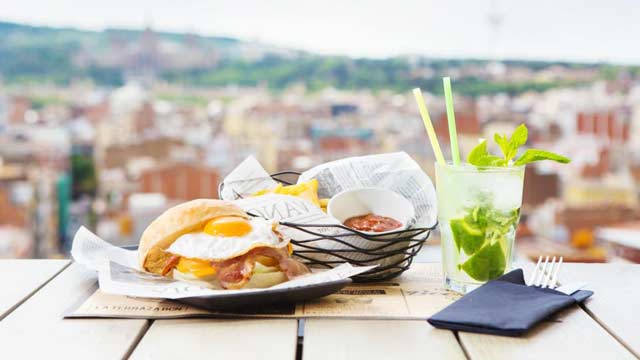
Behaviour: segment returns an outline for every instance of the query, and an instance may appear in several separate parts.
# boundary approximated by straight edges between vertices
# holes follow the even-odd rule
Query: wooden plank
[[[261,358],[272,359],[294,360],[296,355],[297,335],[297,320],[291,319],[235,320],[205,319],[185,319],[183,320],[159,320],[154,322],[132,354],[131,359],[174,359],[178,358],[219,359],[232,359],[236,360]]]
[[[506,359],[600,359],[635,359],[632,354],[581,309],[577,306],[564,311],[553,321],[543,323],[525,336],[519,337],[503,337],[499,336],[459,332],[459,338],[470,359],[491,359],[495,360]]]
[[[0,320],[13,310],[69,264],[69,260],[0,260],[0,295]]]
[[[464,354],[452,332],[433,328],[426,321],[394,320],[352,320],[311,319],[306,320],[303,350],[303,360],[310,360],[330,359],[335,360],[346,359],[344,360],[364,359],[368,360],[385,359],[422,360],[427,359],[465,359]]]
[[[0,339],[2,339],[2,354],[19,358],[38,359],[62,358],[69,359],[113,359],[126,357],[148,326],[147,320],[103,319],[62,319],[62,313],[80,297],[96,284],[96,275],[77,264],[72,264],[0,322]]]
[[[585,307],[589,314],[612,334],[638,357],[640,358],[640,317],[637,309],[640,302],[640,265],[618,263],[614,264],[566,264],[561,271],[561,279],[566,283],[576,281],[588,283],[588,288],[594,291],[594,296],[585,302]]]

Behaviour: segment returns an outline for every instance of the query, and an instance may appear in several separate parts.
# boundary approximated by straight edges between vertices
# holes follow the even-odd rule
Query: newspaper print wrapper
[[[253,156],[249,156],[241,163],[229,174],[223,180],[224,185],[220,198],[224,200],[234,200],[240,198],[245,198],[250,196],[259,190],[266,189],[271,189],[277,186],[277,182],[271,178],[269,174]]]
[[[320,198],[330,198],[341,191],[365,187],[378,187],[395,191],[409,200],[414,206],[416,215],[408,227],[430,227],[435,225],[437,217],[437,204],[435,188],[430,178],[406,152],[397,152],[341,159],[317,166],[301,174],[297,183],[305,182],[314,179],[318,180],[318,194]],[[290,196],[274,195],[250,197],[259,190],[275,188],[277,184],[255,158],[249,157],[244,161],[224,179],[223,199],[230,200],[243,198],[235,202],[246,211],[266,218],[300,224],[339,224],[338,220],[329,216],[311,203]],[[351,247],[332,240],[317,240],[313,245],[326,250],[352,250],[349,254],[349,258],[360,261],[372,261],[366,264],[383,266],[396,263],[404,257],[403,253],[383,259],[377,259],[380,255],[370,255],[355,251]],[[350,244],[367,249],[373,248],[380,245],[357,236],[340,237]],[[279,230],[288,237],[298,240],[307,240],[317,237],[289,227],[283,227]],[[341,261],[339,257],[324,253],[308,253],[304,256],[320,261]],[[332,236],[344,233],[344,229],[316,227],[312,230]],[[386,248],[389,251],[403,248],[411,244],[407,241],[403,241]]]
[[[74,260],[90,269],[98,271],[99,286],[101,291],[110,294],[149,298],[176,299],[190,297],[220,295],[235,292],[257,292],[266,291],[264,289],[218,290],[209,289],[185,282],[178,281],[141,271],[137,264],[137,251],[118,248],[103,240],[83,226],[76,233],[73,241],[71,253]],[[369,270],[374,267],[355,267],[348,264],[343,264],[331,270],[315,272],[309,275],[288,281],[269,288],[290,288],[307,285],[325,283],[347,278]]]

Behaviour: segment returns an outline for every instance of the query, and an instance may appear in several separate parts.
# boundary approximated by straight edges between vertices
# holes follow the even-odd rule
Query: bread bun
[[[141,269],[157,274],[161,273],[171,254],[165,251],[178,237],[184,234],[195,231],[204,226],[207,221],[222,216],[235,216],[248,218],[247,214],[240,208],[226,201],[211,199],[197,199],[178,205],[167,210],[157,218],[146,228],[141,237],[138,250],[138,258]]]

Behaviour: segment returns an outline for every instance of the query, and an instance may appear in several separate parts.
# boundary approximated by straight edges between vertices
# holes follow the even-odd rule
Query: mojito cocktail
[[[436,182],[438,201],[438,217],[441,235],[442,260],[446,286],[453,290],[465,293],[487,281],[498,277],[509,271],[512,265],[512,257],[516,227],[519,220],[524,178],[524,166],[498,167],[478,167],[466,164],[457,165],[445,164],[436,164]]]
[[[524,180],[525,165],[534,162],[548,160],[566,164],[571,160],[563,155],[541,149],[529,148],[521,152],[520,148],[528,141],[528,130],[525,124],[518,125],[511,135],[494,133],[493,140],[501,152],[500,156],[491,153],[486,139],[481,139],[466,157],[467,164],[462,164],[459,152],[450,78],[444,77],[443,82],[452,160],[451,164],[446,163],[420,89],[416,88],[413,92],[436,158],[436,181],[438,204],[438,218],[441,234],[442,260],[446,287],[465,293],[482,284],[498,277],[511,269],[516,228],[519,220]]]

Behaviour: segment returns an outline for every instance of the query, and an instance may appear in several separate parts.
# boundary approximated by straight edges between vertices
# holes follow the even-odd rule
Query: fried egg
[[[191,259],[214,260],[223,260],[242,255],[256,247],[264,247],[280,248],[288,245],[288,240],[282,239],[274,232],[274,221],[258,218],[246,219],[238,217],[220,217],[211,220],[206,223],[202,231],[188,233],[182,235],[166,250],[170,253]]]

